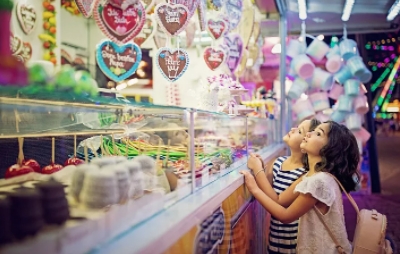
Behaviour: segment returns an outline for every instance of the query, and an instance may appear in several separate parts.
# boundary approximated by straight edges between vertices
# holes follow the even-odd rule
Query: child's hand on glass
[[[248,168],[254,172],[260,170],[264,168],[263,165],[261,158],[260,158],[255,154],[251,154],[248,160],[247,164]]]
[[[245,183],[247,187],[250,192],[251,193],[255,193],[253,192],[259,189],[259,188],[257,184],[253,175],[248,171],[240,171],[240,173],[244,175],[245,179]]]

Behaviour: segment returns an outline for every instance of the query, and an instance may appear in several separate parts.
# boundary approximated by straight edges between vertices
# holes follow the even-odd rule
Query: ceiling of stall
[[[349,20],[346,25],[349,34],[360,33],[367,33],[390,32],[397,31],[399,27],[398,16],[393,22],[387,22],[386,17],[390,8],[396,0],[357,0],[354,6]],[[307,16],[306,25],[307,33],[312,34],[323,34],[327,35],[331,34],[341,34],[343,29],[343,23],[341,19],[343,8],[346,0],[306,0],[307,4]],[[299,34],[301,29],[301,21],[298,16],[298,7],[297,0],[258,0],[256,3],[260,11],[266,15],[264,20],[261,23],[262,34],[265,36],[277,36],[279,33],[279,27],[277,18],[267,14],[272,13],[274,9],[271,5],[277,6],[281,9],[286,10],[289,34]]]

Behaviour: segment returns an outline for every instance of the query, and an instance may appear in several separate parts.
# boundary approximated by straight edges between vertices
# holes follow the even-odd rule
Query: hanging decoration
[[[206,47],[203,54],[204,60],[207,65],[210,69],[214,71],[226,63],[226,59],[227,55],[226,51],[222,48],[221,47],[217,48],[210,47]]]
[[[224,37],[224,42],[227,47],[228,45],[229,51],[227,59],[227,63],[228,67],[232,74],[234,73],[240,63],[242,57],[243,49],[243,43],[241,38],[240,35],[236,34],[228,34],[228,35]]]
[[[31,5],[26,4],[22,2],[18,2],[16,8],[17,16],[19,24],[23,32],[27,35],[29,35],[34,29],[36,25],[37,17],[36,11],[34,7]]]
[[[167,105],[175,106],[179,106],[181,105],[180,96],[179,85],[176,83],[169,83],[166,88],[167,98]]]
[[[44,10],[43,15],[43,25],[44,33],[39,35],[39,39],[43,42],[43,46],[44,50],[43,59],[47,61],[51,61],[55,66],[57,63],[57,59],[54,51],[57,46],[56,41],[56,23],[55,8],[50,0],[44,0],[43,3]]]
[[[75,0],[75,2],[79,10],[85,18],[87,18],[91,17],[93,9],[93,4],[94,0]]]
[[[247,47],[249,43],[251,37],[253,33],[254,26],[255,20],[255,9],[253,5],[251,4],[250,0],[242,0],[243,2],[243,7],[240,21],[236,30],[240,35],[243,41],[244,47]]]
[[[184,31],[190,20],[188,8],[184,5],[180,4],[175,4],[163,3],[155,6],[155,13],[157,21],[159,25],[165,32],[171,36],[175,36]]]
[[[230,30],[231,31],[235,29],[239,24],[242,16],[243,8],[243,0],[226,0],[226,4],[225,5],[226,9],[226,13],[229,20]]]
[[[188,19],[189,19],[193,16],[195,12],[198,7],[199,3],[200,0],[169,0],[168,3],[172,5],[183,5],[187,8],[188,12]]]
[[[128,78],[134,74],[138,67],[141,61],[142,57],[142,52],[139,46],[134,43],[127,43],[121,46],[114,42],[109,40],[104,40],[97,46],[96,55],[96,59],[99,66],[102,71],[105,75],[111,79],[116,82],[120,82]]]
[[[30,60],[32,56],[32,47],[30,43],[28,42],[23,42],[22,39],[15,35],[11,33],[10,43],[11,51],[12,55],[13,55],[21,62],[26,62]]]
[[[141,32],[134,38],[134,42],[139,46],[140,46],[147,41],[153,37],[157,29],[157,24],[153,15],[147,15],[146,18],[146,20]]]
[[[146,18],[146,14],[143,6],[141,2],[136,0],[127,0],[122,2],[119,0],[95,0],[93,12],[94,19],[101,30],[110,40],[118,44],[122,44],[127,43],[140,33],[144,25]]]
[[[215,19],[210,18],[207,22],[207,30],[212,39],[217,40],[221,38],[226,35],[229,30],[229,23],[225,21],[225,20],[221,18]]]
[[[201,31],[205,31],[206,30],[207,14],[207,0],[197,0],[199,1],[198,10],[198,17],[200,29]]]
[[[184,74],[188,67],[189,63],[189,57],[187,52],[183,49],[172,49],[166,47],[160,48],[156,56],[156,62],[157,66],[163,75],[168,81],[173,82],[177,80]]]

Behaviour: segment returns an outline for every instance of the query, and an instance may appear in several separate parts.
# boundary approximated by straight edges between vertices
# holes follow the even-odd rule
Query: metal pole
[[[284,132],[285,134],[288,130],[287,123],[288,123],[287,119],[291,118],[291,111],[286,112],[286,84],[285,86],[286,78],[286,46],[287,26],[286,13],[281,13],[280,18],[279,25],[280,41],[281,45],[280,64],[279,77],[280,75],[281,103],[280,122],[281,126],[279,136],[282,137]]]
[[[369,110],[365,117],[367,128],[371,135],[371,136],[367,143],[368,148],[369,160],[369,166],[371,185],[371,193],[381,193],[380,177],[379,170],[378,155],[376,147],[376,139],[375,124],[372,113],[373,113],[371,87],[370,83],[366,83],[368,84],[364,84],[367,90],[367,95],[368,105],[370,105]],[[364,46],[365,44],[365,35],[357,34],[356,38],[359,48],[360,54],[364,61],[364,63],[367,59],[367,54]]]
[[[195,165],[195,144],[194,139],[195,141],[194,124],[194,111],[195,110],[191,109],[189,111],[189,156],[191,175],[192,184],[191,182],[192,189],[191,187],[191,190],[193,194],[196,188],[196,184]]]

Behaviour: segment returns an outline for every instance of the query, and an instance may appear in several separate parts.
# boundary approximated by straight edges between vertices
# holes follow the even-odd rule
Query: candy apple
[[[51,163],[53,164],[51,164],[47,166],[43,167],[42,172],[42,174],[52,174],[61,170],[63,167],[62,165]]]
[[[35,171],[29,166],[25,165],[13,164],[15,165],[10,166],[7,170],[5,174],[5,178],[10,178],[14,177],[19,176],[33,172]]]
[[[22,164],[26,166],[32,167],[31,168],[35,171],[33,172],[41,173],[41,167],[40,165],[36,160],[32,159],[27,159],[29,160],[24,160]]]
[[[72,157],[72,158],[67,159],[65,163],[64,162],[64,166],[73,165],[77,166],[76,165],[84,164],[85,162],[85,161],[76,157]]]

